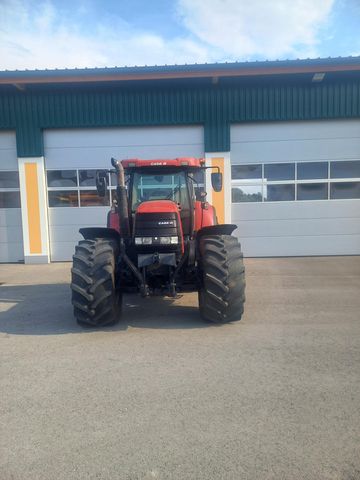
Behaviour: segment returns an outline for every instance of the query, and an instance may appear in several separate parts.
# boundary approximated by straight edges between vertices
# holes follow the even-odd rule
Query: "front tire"
[[[117,290],[116,279],[116,259],[118,252],[117,243],[110,239],[101,238],[93,240],[82,240],[76,247],[75,253],[73,257],[72,280],[71,284],[72,296],[72,304],[74,308],[74,315],[79,323],[94,327],[99,327],[115,323],[119,321],[121,309],[121,293]]]
[[[240,245],[236,237],[229,235],[213,235],[201,237],[199,243],[200,259],[199,259],[202,284],[199,293],[199,305],[200,313],[203,319],[215,323],[226,323],[240,320],[244,310],[245,294],[245,270],[243,262],[243,256]]]

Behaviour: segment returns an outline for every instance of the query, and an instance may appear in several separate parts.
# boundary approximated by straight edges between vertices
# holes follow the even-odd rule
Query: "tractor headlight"
[[[179,243],[179,240],[177,236],[173,236],[169,237],[135,237],[135,245],[147,245],[158,244],[162,245],[177,244]]]
[[[135,245],[151,245],[152,243],[152,237],[135,237]]]
[[[171,242],[171,237],[159,237],[160,244],[164,245],[172,243]]]

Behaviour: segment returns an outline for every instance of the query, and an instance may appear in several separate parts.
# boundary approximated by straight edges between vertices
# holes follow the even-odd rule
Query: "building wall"
[[[274,122],[280,122],[282,135],[291,137],[293,125],[300,121],[360,119],[360,81],[344,79],[328,83],[315,84],[301,80],[287,83],[281,78],[266,85],[264,81],[255,84],[201,85],[192,84],[172,86],[167,83],[150,86],[100,86],[39,87],[22,91],[7,91],[0,94],[0,130],[16,130],[16,148],[20,172],[23,204],[31,205],[31,194],[26,192],[26,172],[36,167],[38,184],[37,190],[39,210],[37,220],[46,217],[45,225],[41,225],[39,248],[31,252],[29,236],[29,220],[23,207],[22,229],[24,240],[25,257],[33,260],[49,258],[47,215],[47,206],[45,169],[59,161],[66,165],[72,164],[79,150],[72,147],[65,153],[49,143],[48,132],[53,132],[54,136],[69,142],[78,129],[86,131],[86,144],[82,152],[91,164],[95,165],[97,142],[92,134],[97,128],[102,130],[103,154],[112,156],[116,145],[112,145],[111,130],[121,128],[129,138],[128,151],[140,156],[148,156],[149,150],[144,143],[142,150],[136,141],[131,149],[131,130],[142,127],[150,133],[151,128],[163,128],[193,126],[204,130],[202,150],[210,163],[222,162],[227,183],[227,190],[221,202],[228,206],[223,217],[229,220],[229,205],[231,161],[239,155],[249,156],[250,161],[256,161],[259,154],[251,145],[251,137],[247,145],[238,145],[231,137],[231,129],[233,125],[250,136],[254,126],[258,131]],[[286,144],[280,141],[272,144],[272,156],[285,159],[296,158],[298,148],[311,150],[315,148],[327,156],[318,139],[314,139],[312,144],[297,143],[295,138],[287,138],[292,141],[291,152]],[[328,149],[346,158],[348,148],[352,148],[352,141],[339,143],[337,138],[328,138]],[[240,223],[247,218],[246,206],[232,208],[233,219]],[[8,236],[11,229],[10,221],[3,216],[2,225]],[[165,155],[167,138],[165,133],[161,151]],[[0,164],[6,166],[7,157],[1,153]],[[175,156],[175,148],[173,144],[168,155]],[[291,210],[290,215],[301,208],[295,205]],[[318,128],[327,129],[326,122]],[[121,157],[126,148],[117,152]],[[338,210],[341,217],[346,214]]]
[[[204,147],[207,152],[230,151],[230,124],[241,122],[281,121],[341,118],[355,118],[360,116],[360,81],[343,80],[328,84],[297,83],[287,84],[280,80],[272,85],[194,86],[178,87],[162,86],[129,88],[119,87],[77,87],[47,90],[4,93],[0,94],[0,129],[15,128],[17,133],[17,146],[18,156],[42,156],[44,152],[42,129],[55,128],[104,127],[121,126],[189,125],[200,124],[204,126]]]

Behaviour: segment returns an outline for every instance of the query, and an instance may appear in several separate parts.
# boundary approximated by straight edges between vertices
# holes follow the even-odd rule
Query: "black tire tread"
[[[118,251],[116,242],[110,239],[100,238],[92,240],[81,240],[75,249],[75,253],[73,256],[73,262],[71,287],[72,293],[72,304],[74,308],[74,315],[79,323],[91,326],[104,326],[109,324],[113,324],[119,320],[121,301],[121,294],[116,288],[115,262]]]
[[[200,314],[205,320],[217,323],[226,323],[240,320],[244,310],[245,294],[245,270],[243,262],[243,256],[240,245],[236,237],[229,235],[213,235],[201,237],[199,246],[200,254],[200,267],[202,280],[202,284],[199,294],[199,302]]]

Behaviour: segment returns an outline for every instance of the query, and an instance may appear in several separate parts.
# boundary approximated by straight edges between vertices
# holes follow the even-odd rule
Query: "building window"
[[[55,191],[48,191],[48,201],[49,207],[79,207],[78,194],[78,190],[57,190]]]
[[[265,188],[264,193],[264,201],[291,201],[295,200],[295,184],[271,184],[273,185],[268,185],[263,188]]]
[[[324,161],[264,164],[252,164],[232,165],[232,199],[233,203],[252,202],[306,201],[323,200],[343,200],[360,198],[360,160],[346,161]]]
[[[7,208],[21,208],[20,194],[19,179],[19,175],[18,171],[0,171],[0,209]]]
[[[328,183],[297,183],[297,200],[328,200]]]
[[[99,197],[96,190],[80,190],[80,206],[82,207],[97,206],[108,206],[110,205],[109,198],[109,191],[105,197]]]
[[[96,186],[96,170],[90,169],[92,170],[79,170],[79,186]]]
[[[231,169],[232,171],[232,180],[251,180],[254,184],[254,181],[262,181],[262,164],[255,164],[253,165],[232,165]]]
[[[232,191],[232,200],[234,203],[245,202],[262,202],[262,185],[242,185],[240,186],[233,186]]]
[[[104,197],[99,197],[96,188],[96,173],[98,169],[73,169],[71,170],[47,170],[47,176],[48,198],[48,204],[50,208],[77,207],[85,207],[110,206],[110,201],[115,195],[114,187],[110,184],[117,181],[114,175],[108,176],[108,194]]]
[[[341,179],[350,178],[360,178],[360,161],[335,161],[330,163],[330,177],[334,179],[334,178],[338,179],[343,178]]]
[[[295,163],[279,163],[277,164],[264,164],[264,179],[268,181],[278,181],[295,180]]]
[[[20,192],[18,191],[0,191],[0,209],[5,208],[19,208],[21,207],[20,198]]]
[[[0,171],[0,189],[19,189],[19,175],[17,171]]]
[[[76,170],[53,170],[51,171],[47,171],[47,183],[48,187],[77,187],[78,183],[77,178],[77,174]]]
[[[360,198],[360,182],[332,182],[330,185],[330,199],[356,199]]]
[[[307,180],[328,179],[328,162],[305,162],[297,164],[297,180]]]

